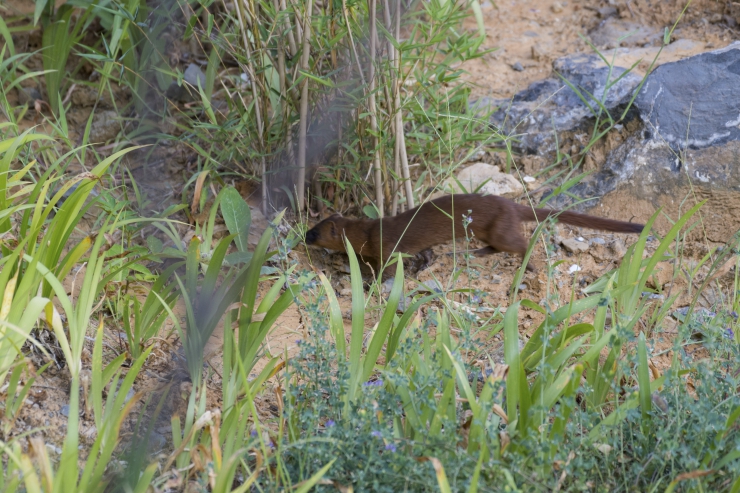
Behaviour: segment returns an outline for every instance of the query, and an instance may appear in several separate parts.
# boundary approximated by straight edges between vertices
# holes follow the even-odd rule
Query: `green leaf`
[[[237,236],[233,239],[237,247],[240,252],[246,252],[248,248],[248,237],[251,224],[251,212],[248,205],[235,188],[230,187],[223,190],[220,205],[222,214],[227,227],[230,233]]]

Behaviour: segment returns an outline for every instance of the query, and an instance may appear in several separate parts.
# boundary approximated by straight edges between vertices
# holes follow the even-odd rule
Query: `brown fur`
[[[468,233],[489,246],[474,252],[479,255],[507,252],[524,257],[528,244],[521,231],[521,222],[542,221],[553,215],[559,222],[577,226],[622,233],[640,233],[644,226],[639,224],[602,218],[574,212],[530,208],[500,196],[483,196],[476,194],[457,194],[439,198],[395,216],[376,220],[344,218],[337,213],[319,223],[306,233],[306,244],[345,252],[343,234],[347,237],[356,253],[365,260],[385,263],[393,252],[416,254],[439,244],[448,242],[454,238],[465,238],[463,215],[472,217],[472,222],[468,226]]]

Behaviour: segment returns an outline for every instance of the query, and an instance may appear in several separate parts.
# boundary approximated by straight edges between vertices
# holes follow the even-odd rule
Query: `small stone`
[[[421,282],[419,285],[419,292],[433,292],[442,293],[442,287],[437,280],[431,279],[433,280],[426,281],[422,284]]]
[[[32,107],[36,100],[42,100],[42,96],[38,89],[34,86],[35,87],[17,87],[18,103],[22,105],[30,104]]]
[[[582,270],[581,267],[576,264],[573,264],[568,270],[568,271],[570,274],[574,274],[574,273]]]
[[[480,162],[471,165],[457,173],[457,177],[449,177],[431,198],[435,198],[452,193],[471,193],[475,192],[485,195],[495,195],[509,197],[516,197],[523,192],[524,188],[517,178],[510,174],[500,172],[499,167],[491,164]]]
[[[343,289],[339,291],[340,296],[351,296],[352,292],[352,290],[348,288],[347,289]]]
[[[599,443],[594,444],[594,446],[598,451],[605,455],[609,455],[613,449],[613,447],[607,444]]]
[[[605,19],[609,17],[616,16],[618,13],[617,7],[609,6],[607,7],[603,7],[598,9],[597,11],[600,17]]]
[[[659,408],[662,412],[667,413],[669,409],[668,402],[657,391],[651,394],[651,399],[654,405]]]
[[[531,176],[525,176],[523,179],[524,182],[527,190],[530,191],[536,190],[539,186],[539,184],[535,178]]]
[[[623,241],[617,239],[612,242],[609,246],[611,251],[616,257],[621,258],[627,253],[627,249]]]
[[[89,136],[89,141],[95,144],[104,143],[115,138],[122,129],[119,113],[113,110],[106,110],[94,114]]]
[[[405,297],[401,299],[400,298],[397,308],[397,312],[403,312],[411,305],[413,301],[411,297]]]
[[[521,291],[526,290],[528,286],[525,284],[523,283],[519,285],[518,288]]]
[[[67,404],[66,404],[61,407],[60,412],[63,416],[67,417],[69,416],[70,406]]]
[[[191,63],[187,66],[183,76],[184,81],[196,88],[200,85],[203,89],[206,84],[206,76],[205,74],[198,65]]]
[[[561,13],[563,10],[563,6],[558,2],[554,2],[551,6],[551,11],[554,13]]]
[[[500,284],[502,281],[502,277],[499,275],[495,275],[495,273],[492,277],[491,282],[494,284]]]
[[[657,264],[652,274],[648,279],[646,284],[650,287],[656,289],[660,289],[662,288],[673,279],[673,266],[670,262],[664,261]]]
[[[381,286],[381,290],[382,294],[386,294],[391,292],[395,279],[396,278],[392,277],[384,281]]]
[[[478,150],[474,152],[468,157],[467,162],[480,162],[483,158],[487,152],[483,149],[478,149]]]
[[[561,241],[561,243],[565,248],[568,251],[572,253],[581,253],[586,252],[589,248],[589,244],[584,241],[580,241],[575,238],[568,238]]]
[[[598,245],[603,245],[605,244],[605,240],[604,239],[599,237],[595,237],[590,240],[591,244]]]
[[[512,69],[519,72],[522,72],[524,69],[521,63],[517,61],[513,64],[511,66]]]

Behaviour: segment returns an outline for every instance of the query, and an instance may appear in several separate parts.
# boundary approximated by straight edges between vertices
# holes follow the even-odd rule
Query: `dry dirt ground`
[[[465,64],[469,81],[474,84],[473,96],[509,97],[533,82],[549,75],[552,60],[564,55],[590,51],[589,45],[579,37],[603,29],[607,47],[617,31],[632,22],[638,31],[638,40],[622,43],[632,46],[654,47],[656,35],[660,38],[664,29],[675,21],[685,4],[671,1],[630,1],[604,2],[595,0],[569,1],[485,0],[482,4],[488,35],[484,48],[499,48],[495,52]],[[580,289],[617,265],[634,237],[582,230],[559,226],[557,235],[595,240],[584,254],[572,254],[559,247],[549,261],[564,260],[549,278],[545,267],[547,260],[542,242],[538,243],[533,258],[540,271],[526,274],[518,298],[563,303],[580,294]],[[470,270],[462,258],[453,263],[452,244],[435,248],[435,260],[431,267],[417,275],[409,274],[405,278],[406,293],[418,287],[416,280],[427,283],[434,280],[448,289],[471,287],[483,294],[477,315],[483,328],[494,310],[503,311],[510,304],[509,290],[519,265],[518,260],[504,254],[471,260]],[[15,435],[41,427],[50,447],[60,447],[65,434],[66,420],[64,413],[68,389],[67,370],[53,364],[34,386],[26,406],[13,431]],[[728,2],[700,0],[692,3],[673,35],[673,40],[691,40],[693,48],[675,53],[668,51],[667,60],[726,45],[740,37],[726,16],[739,15]],[[333,280],[343,312],[350,308],[349,277],[344,271],[345,257],[318,252],[308,252],[299,246],[289,255],[305,269],[321,269]],[[296,340],[305,338],[307,329],[298,308],[293,306],[277,321],[277,329],[268,336],[269,351],[276,356],[286,351],[289,357],[297,352]],[[137,391],[151,392],[161,387],[175,368],[172,357],[177,351],[171,339],[158,341],[153,357],[136,386]],[[655,283],[664,291],[684,290],[675,306],[685,306],[689,300],[689,286],[695,288],[706,273],[706,268],[696,276],[689,274],[690,267],[707,252],[709,245],[697,243],[686,246],[686,264],[675,279],[665,273]],[[220,357],[218,350],[221,327],[208,344],[215,352],[208,358],[214,370],[209,375],[210,407],[219,403]],[[676,332],[676,321],[667,317],[650,333],[658,351],[668,348]],[[522,336],[529,335],[543,318],[535,310],[521,309],[519,317]],[[120,329],[110,327],[106,334],[106,357],[111,357],[125,348]],[[729,282],[729,276],[724,276],[701,296],[700,305],[710,306],[719,298],[722,285]],[[268,391],[260,400],[258,408],[265,419],[277,412],[274,394]],[[167,413],[182,411],[182,379],[176,379]],[[89,445],[97,433],[88,412],[82,426],[83,442]],[[481,332],[481,356],[498,351],[501,342],[487,337]],[[651,362],[658,372],[670,364],[670,352],[664,352]],[[85,122],[90,109],[82,103],[73,119]],[[163,437],[169,433],[169,415],[155,429]],[[179,159],[172,166],[178,167],[186,158],[178,148],[170,153]],[[370,311],[365,325],[370,329],[379,315]],[[611,206],[608,216],[620,218],[619,204]],[[449,295],[452,301],[467,303],[464,295]],[[698,346],[686,348],[700,358],[702,349]],[[472,18],[464,24],[467,29],[476,29]],[[465,251],[466,246],[460,241],[455,249]],[[463,270],[455,282],[451,281],[459,269]],[[86,352],[85,363],[89,365],[90,352]],[[13,2],[17,6],[26,2]]]

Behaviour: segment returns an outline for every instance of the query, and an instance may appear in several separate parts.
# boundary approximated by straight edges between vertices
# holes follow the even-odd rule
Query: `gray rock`
[[[610,17],[603,22],[588,35],[595,46],[612,48],[618,46],[641,46],[647,43],[652,43],[661,41],[661,33],[657,30],[635,23],[627,21],[614,17]]]
[[[523,283],[519,285],[518,288],[521,291],[526,290],[528,286],[525,284]]]
[[[436,280],[432,279],[424,282],[423,284],[419,283],[418,290],[421,292],[432,292],[441,293],[443,290],[441,284]]]
[[[518,61],[511,65],[511,67],[512,69],[519,72],[523,71],[524,69],[522,65],[519,61]]]
[[[176,80],[172,82],[165,93],[166,97],[174,101],[183,102],[193,101],[198,93],[198,84],[204,89],[206,82],[206,75],[198,65],[191,63],[187,66],[183,76],[183,81],[193,87],[184,87],[184,85],[179,85]]]
[[[412,298],[410,297],[404,297],[399,300],[399,303],[397,307],[397,312],[401,313],[405,311],[413,302]]]
[[[575,238],[568,238],[561,241],[561,243],[565,248],[568,251],[572,253],[582,253],[588,251],[589,247],[588,243],[584,241],[579,241]]]
[[[382,283],[381,288],[381,292],[384,294],[390,293],[392,289],[395,279],[394,277],[390,277]]]
[[[594,237],[596,238],[593,238],[589,241],[593,244],[599,245],[603,245],[605,244],[605,240],[604,239],[599,237]]]
[[[605,19],[614,16],[618,15],[618,11],[616,7],[610,6],[606,6],[608,7],[603,7],[598,9],[597,11],[600,17]]]
[[[704,230],[690,233],[690,238],[695,239],[704,234],[712,242],[723,242],[740,227],[740,216],[736,213],[740,199],[740,41],[723,49],[688,57],[661,65],[648,78],[636,102],[640,120],[644,125],[610,152],[600,170],[569,190],[573,195],[582,199],[605,197],[604,202],[608,207],[610,199],[609,193],[619,188],[619,197],[614,204],[619,207],[620,215],[633,214],[636,222],[645,222],[656,208],[663,207],[665,214],[675,218],[687,209],[681,207],[681,196],[696,195],[708,199],[701,212],[707,219]],[[573,200],[562,195],[551,202],[554,207],[563,208]],[[596,205],[595,200],[587,200],[574,208],[582,211]],[[624,204],[635,204],[635,209],[626,212]],[[657,229],[666,233],[665,224]]]
[[[689,148],[698,149],[740,139],[740,42],[735,42],[728,47],[659,66],[648,78],[635,103],[651,137],[668,143],[675,150]]]
[[[198,85],[204,88],[206,84],[206,75],[197,64],[190,63],[187,67],[183,75],[183,80],[197,89]]]
[[[112,110],[98,111],[93,118],[89,136],[89,142],[96,144],[103,143],[115,139],[118,134],[121,130],[121,124],[118,112]]]
[[[43,100],[40,91],[34,86],[30,87],[17,87],[18,103],[22,105],[33,105],[36,100]]]
[[[66,404],[61,407],[60,412],[63,416],[68,417],[69,415],[70,408],[69,404]]]
[[[629,101],[634,90],[641,81],[641,76],[630,72],[607,89],[607,83],[612,83],[628,70],[623,67],[616,66],[611,69],[605,65],[596,54],[575,54],[558,59],[553,64],[554,72],[562,77],[556,76],[536,82],[514,96],[512,100],[499,100],[484,98],[470,104],[476,110],[498,108],[491,116],[491,122],[507,135],[517,135],[519,142],[512,143],[518,150],[530,153],[542,153],[554,150],[555,141],[553,131],[561,132],[575,129],[587,122],[593,115],[593,108],[599,108],[595,100],[602,101],[606,109],[612,109]],[[579,90],[582,97],[588,101],[591,108],[584,103],[576,92],[565,83],[564,79]]]
[[[626,254],[627,250],[626,246],[622,240],[614,240],[609,246],[611,251],[615,256],[617,258],[622,258]]]

